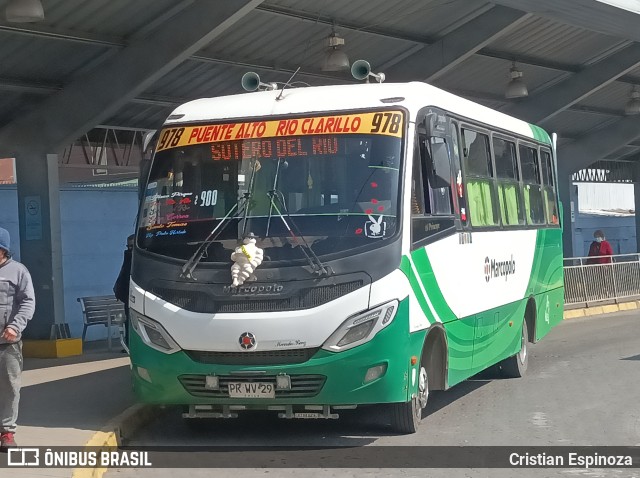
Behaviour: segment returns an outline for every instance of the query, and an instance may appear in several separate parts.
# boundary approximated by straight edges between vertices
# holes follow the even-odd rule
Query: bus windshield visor
[[[187,260],[215,229],[219,228],[202,261],[228,263],[232,252],[243,236],[253,232],[268,261],[304,260],[305,256],[301,246],[306,242],[318,256],[329,256],[363,248],[373,248],[383,244],[395,235],[399,227],[399,186],[405,118],[402,111],[378,111],[362,113],[320,116],[253,122],[178,126],[165,129],[160,134],[141,209],[138,230],[138,245],[150,252]]]

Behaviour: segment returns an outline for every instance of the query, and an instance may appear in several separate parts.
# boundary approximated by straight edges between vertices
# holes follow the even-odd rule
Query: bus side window
[[[514,141],[507,140],[499,137],[493,136],[493,149],[496,168],[496,178],[498,189],[498,200],[502,223],[505,226],[516,226],[524,224],[524,218],[520,188],[517,161],[516,145]]]
[[[524,204],[526,220],[528,225],[540,225],[546,222],[543,202],[543,198],[537,149],[527,145],[519,144],[519,155],[522,174]]]
[[[489,137],[485,134],[467,129],[462,129],[464,145],[463,153],[463,162],[464,166],[468,212],[473,227],[490,227],[498,225],[498,217],[495,211],[495,206],[497,202],[493,180],[493,170],[491,162],[489,143]]]
[[[433,137],[429,138],[423,134],[419,135],[420,154],[424,172],[423,181],[425,188],[425,198],[430,206],[429,211],[432,215],[453,215],[451,188],[451,170],[446,141],[442,138]],[[445,181],[441,180],[446,174]]]
[[[553,177],[553,165],[550,151],[541,148],[541,159],[543,186],[543,191],[545,208],[547,215],[547,223],[553,225],[558,225],[559,221]]]

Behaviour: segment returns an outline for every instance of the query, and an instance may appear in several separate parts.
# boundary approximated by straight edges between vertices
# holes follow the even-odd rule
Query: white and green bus
[[[548,134],[540,128],[423,83],[367,84],[276,89],[193,101],[180,106],[168,118],[159,134],[148,177],[144,178],[132,272],[130,349],[135,391],[142,402],[185,406],[184,417],[235,417],[244,410],[272,410],[283,418],[336,418],[341,410],[369,404],[386,404],[397,432],[415,433],[431,390],[445,390],[497,363],[506,376],[521,377],[527,369],[528,344],[543,338],[563,317],[562,243],[553,146]],[[252,281],[232,287],[230,255],[248,234],[265,253]]]

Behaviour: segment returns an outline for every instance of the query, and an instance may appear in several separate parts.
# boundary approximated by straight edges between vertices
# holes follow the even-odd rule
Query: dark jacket
[[[126,249],[124,253],[122,266],[113,288],[114,296],[120,301],[124,303],[126,307],[128,307],[129,301],[129,294],[130,280],[132,257],[132,252],[130,249]]]

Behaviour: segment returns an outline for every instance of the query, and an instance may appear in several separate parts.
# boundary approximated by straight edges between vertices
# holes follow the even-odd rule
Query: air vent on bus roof
[[[405,100],[405,97],[392,97],[390,98],[384,98],[379,100],[383,103],[396,103],[401,102]]]

